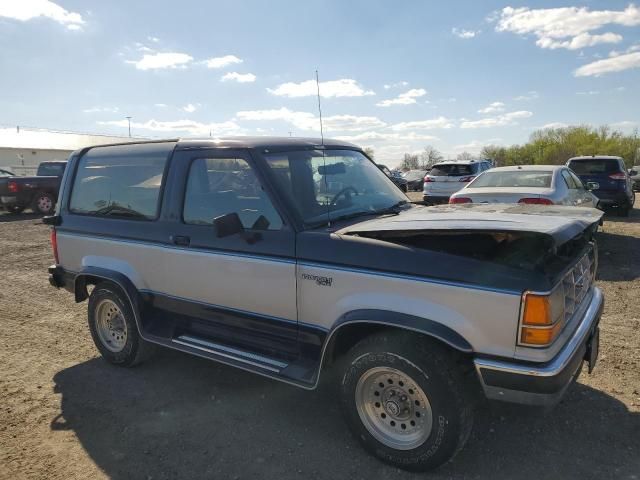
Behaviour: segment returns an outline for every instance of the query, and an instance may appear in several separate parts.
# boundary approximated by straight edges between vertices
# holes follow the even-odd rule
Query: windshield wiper
[[[101,208],[95,211],[91,212],[92,214],[105,215],[116,215],[142,219],[148,220],[148,218],[143,214],[135,210],[114,204]]]

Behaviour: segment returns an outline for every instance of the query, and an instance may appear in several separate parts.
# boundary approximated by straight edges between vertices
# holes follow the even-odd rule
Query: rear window
[[[571,160],[568,165],[569,168],[579,175],[607,174],[621,172],[620,165],[617,159],[602,159],[594,158],[596,159],[575,160]]]
[[[134,149],[130,147],[102,147],[90,150],[79,160],[71,194],[70,210],[75,213],[146,220],[154,219],[158,217],[160,192],[163,182],[166,163],[173,144],[153,144]]]
[[[62,176],[65,168],[65,164],[40,164],[37,170],[37,176]]]
[[[467,188],[503,187],[511,187],[515,188],[530,187],[549,188],[551,185],[552,175],[551,171],[489,171],[477,177]]]
[[[470,175],[475,174],[478,170],[478,164],[457,164],[454,163],[450,164],[443,164],[437,165],[432,168],[429,173],[430,176],[459,176]]]

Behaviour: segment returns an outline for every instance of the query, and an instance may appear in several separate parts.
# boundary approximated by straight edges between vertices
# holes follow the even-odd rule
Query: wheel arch
[[[424,338],[434,340],[463,355],[470,355],[473,351],[471,344],[461,335],[450,328],[438,322],[429,319],[391,311],[364,309],[346,313],[338,320],[328,335],[322,352],[321,369],[337,360],[343,354],[362,339],[368,336],[384,330],[392,330],[410,332],[417,334]]]

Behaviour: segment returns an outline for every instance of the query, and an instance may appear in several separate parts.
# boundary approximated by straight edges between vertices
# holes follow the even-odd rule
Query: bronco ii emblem
[[[332,284],[333,279],[330,277],[320,276],[302,273],[302,279],[309,280],[314,280],[318,286],[331,286]]]

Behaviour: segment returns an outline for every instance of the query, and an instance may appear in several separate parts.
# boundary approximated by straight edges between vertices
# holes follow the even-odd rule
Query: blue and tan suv
[[[213,360],[307,389],[315,388],[325,367],[333,366],[347,423],[366,448],[381,459],[404,469],[425,470],[447,462],[466,442],[472,425],[475,402],[479,397],[546,406],[558,401],[586,364],[590,371],[596,363],[603,296],[594,283],[598,255],[592,238],[603,213],[591,208],[494,205],[415,206],[356,145],[328,140],[262,137],[209,140],[176,140],[87,148],[71,154],[55,216],[48,217],[56,263],[49,270],[52,285],[70,290],[78,303],[88,299],[88,325],[98,350],[109,363],[131,367],[148,357],[157,345]]]

